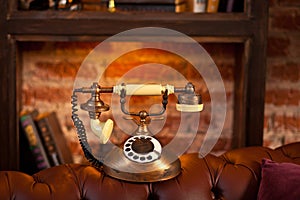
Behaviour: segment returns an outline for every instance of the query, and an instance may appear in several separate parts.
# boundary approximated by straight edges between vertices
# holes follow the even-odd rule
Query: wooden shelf
[[[147,26],[156,27],[163,27],[179,31],[191,36],[209,36],[222,37],[226,36],[230,37],[251,36],[256,29],[255,24],[248,16],[242,13],[236,14],[228,14],[224,13],[214,14],[173,13],[120,13],[98,12],[79,12],[57,11],[25,11],[21,12],[14,12],[7,21],[8,33],[19,35],[26,35],[30,34],[39,35],[70,35],[74,36],[79,35],[113,35],[126,30]]]

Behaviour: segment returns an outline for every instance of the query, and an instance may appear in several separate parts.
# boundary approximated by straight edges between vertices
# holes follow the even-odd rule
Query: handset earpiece
[[[112,133],[114,124],[113,120],[109,119],[105,122],[102,122],[98,119],[90,119],[90,126],[93,133],[98,137],[101,144],[106,144],[108,141]]]
[[[87,111],[89,114],[90,122],[90,126],[93,133],[98,137],[101,144],[103,144],[107,143],[112,133],[114,124],[112,120],[110,119],[109,119],[105,122],[100,121],[100,117],[102,112],[107,112],[110,108],[110,106],[106,104],[101,100],[100,95],[102,93],[111,93],[113,90],[113,88],[103,88],[98,85],[98,83],[93,83],[91,87],[77,89],[77,92],[86,93],[90,93],[91,95],[90,99],[86,102],[80,105],[80,109]]]
[[[188,83],[183,91],[183,92],[178,95],[178,102],[176,105],[176,110],[182,112],[199,112],[203,110],[203,105],[201,95],[195,93],[195,90],[193,84],[189,83]]]

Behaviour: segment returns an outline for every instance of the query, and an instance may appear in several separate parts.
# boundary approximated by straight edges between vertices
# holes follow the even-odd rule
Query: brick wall
[[[300,92],[300,67],[299,30],[300,26],[299,13],[299,2],[295,0],[286,1],[272,0],[270,4],[267,68],[267,75],[265,113],[264,145],[273,147],[296,140],[300,141],[300,112],[299,108]],[[22,110],[37,108],[41,112],[48,112],[53,111],[57,112],[64,132],[77,161],[82,158],[82,154],[71,118],[71,108],[70,99],[76,74],[82,63],[91,51],[99,44],[95,42],[21,42],[20,47],[22,54]],[[189,63],[173,55],[155,50],[137,52],[117,60],[104,72],[106,86],[113,85],[124,73],[129,71],[132,67],[156,61],[166,65],[175,66],[178,70],[192,81],[196,79],[196,87],[203,97],[204,102],[211,101],[206,87],[200,76],[195,77],[195,73]],[[230,145],[232,129],[232,111],[233,103],[232,99],[233,87],[233,79],[235,60],[236,44],[202,44],[212,57],[221,73],[226,89],[228,112],[223,133],[215,148],[215,151],[230,149]],[[164,128],[158,135],[161,141],[166,144],[174,137],[173,133],[177,131],[180,115],[172,107],[168,106],[167,120]],[[187,152],[197,152],[210,122],[209,103],[206,103],[206,110],[201,113],[200,127],[194,142]],[[118,144],[122,142],[126,136],[117,125],[111,141]],[[156,74],[138,72],[141,74],[135,74],[135,78],[150,80],[155,78]],[[123,46],[115,43],[101,56],[108,56]],[[105,59],[100,62],[90,62],[91,68],[96,70],[107,65]],[[146,104],[143,98],[130,100],[140,106]],[[90,70],[85,71],[87,77],[95,71]],[[170,104],[176,101],[175,97],[170,97]],[[105,101],[109,102],[109,97],[103,97]],[[154,99],[159,103],[161,99]]]
[[[75,156],[82,158],[75,129],[71,120],[71,98],[73,86],[76,75],[84,60],[89,59],[85,63],[88,67],[83,70],[83,77],[87,79],[98,70],[108,65],[100,81],[103,86],[111,86],[115,85],[123,75],[127,73],[127,80],[139,83],[143,83],[156,82],[166,84],[172,84],[178,86],[185,86],[186,81],[179,78],[182,74],[186,79],[194,83],[198,93],[200,93],[205,103],[205,109],[201,114],[200,126],[195,140],[187,152],[197,152],[203,140],[206,131],[210,123],[210,97],[205,83],[197,72],[188,61],[174,54],[155,49],[138,50],[124,55],[109,65],[106,59],[113,54],[120,48],[132,45],[129,43],[112,43],[105,52],[101,52],[100,61],[91,59],[87,55],[99,44],[95,42],[24,42],[19,45],[22,55],[22,110],[30,110],[37,108],[41,113],[53,111],[57,112],[64,132]],[[216,151],[222,150],[230,148],[232,125],[233,67],[235,62],[234,55],[236,44],[203,44],[203,46],[209,53],[218,67],[226,87],[226,93],[228,101],[228,110],[227,117],[223,134],[215,148]],[[153,122],[152,131],[164,127],[156,136],[158,137],[163,144],[167,144],[175,137],[181,119],[181,115],[175,108],[176,98],[173,96],[169,96],[169,103],[165,117],[165,125],[158,122]],[[137,127],[130,122],[120,119],[114,128],[114,132],[111,139],[115,144],[121,144],[128,135],[124,134],[124,131],[134,131]],[[150,100],[144,97],[130,98],[130,112],[137,112],[141,109],[149,109],[153,103],[160,104],[162,97],[157,97]],[[177,74],[162,66],[154,66],[148,63],[159,63],[166,66],[171,66],[177,70]],[[101,95],[104,101],[111,104],[111,95]],[[90,143],[96,142],[96,139],[90,136]],[[188,133],[190,130],[189,125],[184,131]],[[186,119],[192,124],[194,118]],[[133,68],[137,66],[144,66],[141,68]],[[160,67],[159,72],[155,68]],[[90,97],[86,96],[85,101]],[[91,84],[90,80],[87,84]]]
[[[264,145],[273,147],[293,141],[300,141],[300,47],[300,2],[296,0],[270,0],[269,19],[269,29],[267,57],[267,77],[265,105],[265,120],[264,141]]]

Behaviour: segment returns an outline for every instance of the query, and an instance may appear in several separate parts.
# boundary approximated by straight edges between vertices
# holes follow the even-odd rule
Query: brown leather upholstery
[[[73,200],[80,199],[94,199],[117,200],[121,199],[136,200],[158,199],[161,200],[192,200],[196,199],[205,200],[217,199],[238,200],[255,200],[257,195],[260,181],[260,166],[262,158],[267,158],[279,162],[289,162],[300,164],[300,142],[287,145],[274,150],[261,147],[251,147],[233,150],[226,153],[219,157],[209,155],[202,159],[196,154],[189,154],[181,156],[182,168],[182,173],[176,178],[166,181],[145,184],[125,182],[111,178],[100,172],[96,169],[90,166],[74,164],[58,166],[44,170],[32,176],[27,175],[19,172],[7,171],[0,172],[0,199],[32,200],[36,199],[40,200],[53,199]]]

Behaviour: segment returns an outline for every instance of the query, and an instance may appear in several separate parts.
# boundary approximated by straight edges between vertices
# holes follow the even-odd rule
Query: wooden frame
[[[20,71],[17,62],[18,41],[95,41],[129,29],[148,26],[170,28],[184,33],[200,41],[217,42],[238,42],[243,44],[239,50],[243,53],[237,58],[238,66],[244,66],[235,70],[234,122],[233,129],[233,148],[256,145],[261,145],[263,137],[265,80],[266,68],[266,46],[268,11],[268,5],[266,0],[245,0],[246,8],[244,13],[226,13],[208,14],[178,13],[121,13],[49,11],[17,11],[16,1],[5,0],[0,8],[0,70],[1,74],[0,81],[1,86],[0,91],[1,96],[0,101],[0,150],[1,154],[0,165],[0,170],[19,170],[19,129],[18,114],[21,107],[20,102],[21,79],[19,75]]]

